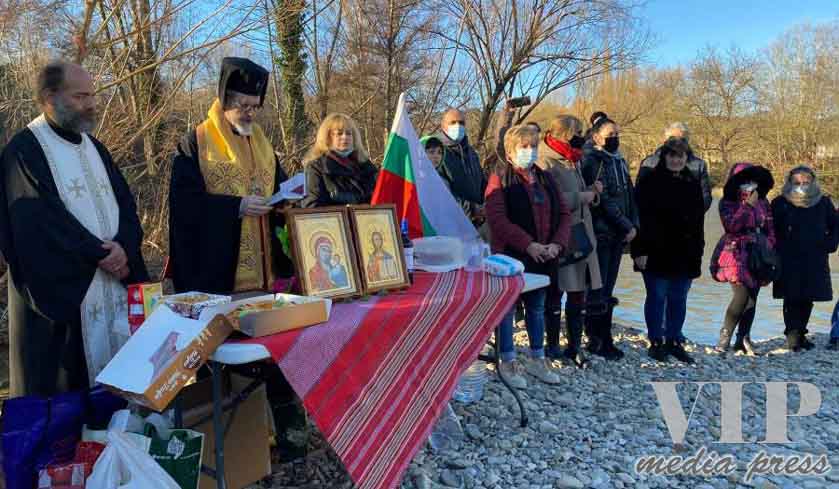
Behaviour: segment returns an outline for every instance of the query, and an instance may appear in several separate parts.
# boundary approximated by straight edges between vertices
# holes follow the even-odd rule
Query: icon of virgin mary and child
[[[309,269],[309,278],[312,288],[317,291],[324,291],[349,287],[349,282],[346,269],[339,254],[334,253],[335,244],[333,238],[326,233],[318,233],[314,239],[311,251],[316,261],[314,265]]]

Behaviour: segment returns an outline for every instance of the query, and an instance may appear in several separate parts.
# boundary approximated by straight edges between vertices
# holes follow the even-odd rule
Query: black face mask
[[[615,153],[618,149],[620,145],[620,139],[618,136],[616,136],[605,138],[605,142],[603,146],[604,150],[610,153]]]
[[[585,143],[585,138],[582,137],[578,135],[574,135],[569,141],[569,144],[572,148],[579,149],[583,147]]]

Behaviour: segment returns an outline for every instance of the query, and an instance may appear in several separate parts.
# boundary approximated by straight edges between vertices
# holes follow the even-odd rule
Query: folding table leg
[[[213,424],[215,440],[215,475],[217,485],[217,489],[227,489],[224,465],[224,444],[225,432],[223,424],[223,413],[222,370],[221,364],[217,362],[210,362],[212,371],[213,393]]]
[[[513,395],[520,409],[520,426],[523,428],[527,427],[528,423],[528,418],[526,409],[516,389],[511,386],[500,369],[500,326],[497,326],[495,332],[495,340],[493,344],[494,351],[494,355],[492,360],[495,366],[496,371],[499,378],[503,384]]]

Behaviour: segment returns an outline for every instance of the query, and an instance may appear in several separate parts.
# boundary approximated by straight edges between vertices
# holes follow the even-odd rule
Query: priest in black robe
[[[285,225],[283,215],[267,205],[267,201],[287,178],[270,142],[253,117],[262,108],[268,83],[268,71],[248,59],[240,58],[223,58],[217,98],[209,110],[207,119],[187,134],[179,146],[173,164],[170,193],[170,253],[168,271],[178,292],[195,291],[224,294],[270,289],[276,280],[293,276],[293,265],[284,253],[276,232]]]
[[[85,348],[98,349],[105,345],[105,351],[96,353],[99,366],[120,347],[104,337],[85,338],[85,324],[100,324],[107,317],[111,328],[116,317],[127,316],[126,297],[117,296],[126,284],[148,281],[148,275],[141,251],[143,233],[130,189],[104,145],[87,133],[95,128],[96,112],[92,77],[80,66],[58,61],[49,64],[39,72],[36,97],[44,113],[13,137],[0,156],[0,250],[8,264],[9,278],[10,396],[15,397],[25,395],[49,396],[62,391],[86,388],[95,372],[88,372]],[[75,170],[87,178],[69,178]]]

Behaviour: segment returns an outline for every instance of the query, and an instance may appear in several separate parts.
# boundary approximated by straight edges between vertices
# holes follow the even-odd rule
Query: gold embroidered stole
[[[199,156],[199,162],[208,193],[240,196],[255,195],[268,196],[273,195],[276,169],[273,149],[260,127],[254,124],[251,137],[244,137],[233,133],[231,126],[224,118],[220,103],[217,98],[208,112],[208,119],[196,128]],[[240,244],[235,280],[234,292],[264,290],[272,284],[274,279],[271,263],[271,238],[267,217],[259,218],[245,216],[242,220]]]

